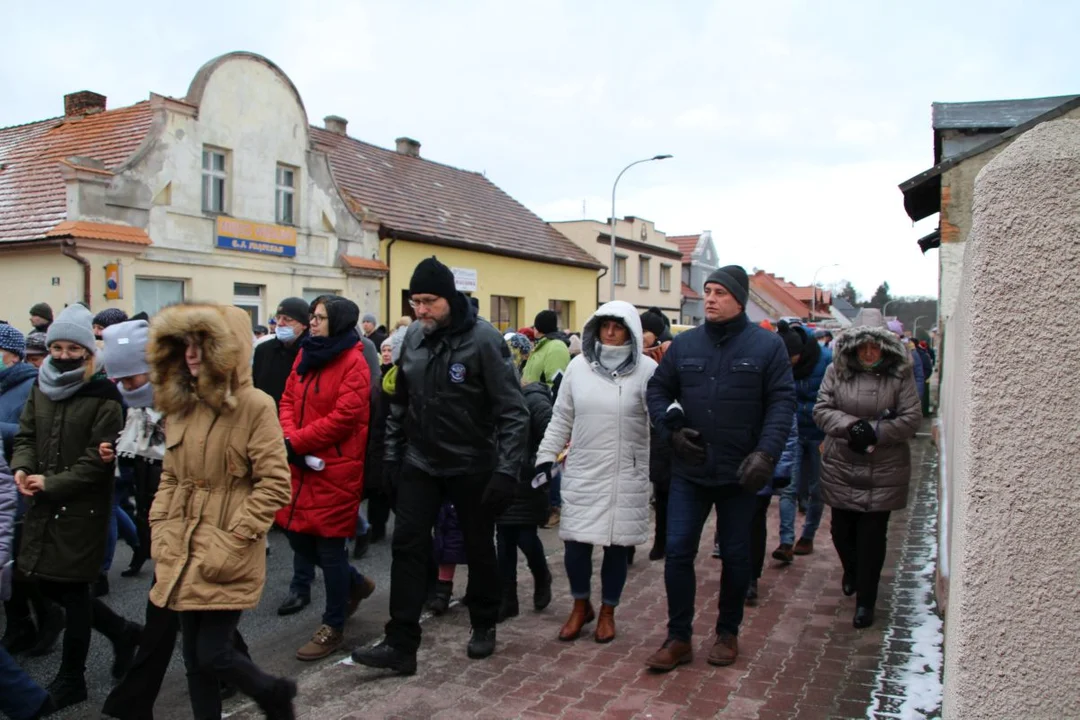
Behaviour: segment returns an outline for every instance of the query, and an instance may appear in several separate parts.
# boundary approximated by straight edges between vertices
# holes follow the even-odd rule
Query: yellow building
[[[108,307],[152,314],[167,304],[192,299],[232,304],[247,310],[254,324],[266,324],[281,298],[340,294],[390,325],[409,309],[402,294],[419,259],[434,254],[456,269],[459,288],[479,300],[481,313],[503,328],[530,325],[540,309],[557,308],[566,328],[578,328],[596,307],[596,278],[603,266],[481,175],[421,159],[417,142],[401,138],[393,151],[348,138],[344,118],[328,116],[323,127],[311,126],[296,86],[272,61],[252,53],[236,52],[213,59],[197,71],[183,99],[157,95],[131,106],[107,110],[105,96],[83,90],[64,97],[64,116],[0,130],[0,318],[28,330],[28,307],[45,300],[58,312],[66,305],[83,300],[96,312]]]

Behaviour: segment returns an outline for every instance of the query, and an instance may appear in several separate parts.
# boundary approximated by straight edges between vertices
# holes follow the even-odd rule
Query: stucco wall
[[[1057,718],[1075,715],[1080,689],[1080,594],[1079,471],[1075,460],[1080,434],[1076,408],[1080,403],[1080,353],[1074,352],[1063,310],[1080,304],[1080,121],[1067,119],[1044,123],[1020,137],[986,166],[975,183],[973,224],[966,248],[956,310],[949,324],[942,417],[948,509],[950,591],[946,623],[944,716],[948,718]]]

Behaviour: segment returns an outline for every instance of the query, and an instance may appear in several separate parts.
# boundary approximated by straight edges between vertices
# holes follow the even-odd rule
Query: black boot
[[[60,710],[86,701],[88,696],[84,676],[80,674],[65,673],[62,669],[47,689],[56,710]]]
[[[543,576],[539,577],[534,574],[534,594],[533,598],[534,610],[538,612],[543,610],[552,602],[552,583],[553,579],[549,568],[545,567]]]
[[[295,713],[293,701],[297,693],[297,686],[295,682],[287,678],[278,678],[274,682],[270,691],[265,698],[260,699],[258,703],[268,720],[295,720]]]
[[[855,581],[854,577],[845,572],[842,578],[842,591],[844,595],[849,597],[855,594],[856,590]]]
[[[149,559],[147,554],[140,545],[134,553],[128,568],[121,572],[121,577],[128,578],[137,576],[141,573],[141,569],[145,562]]]
[[[494,653],[496,642],[496,630],[493,626],[489,628],[474,628],[473,632],[467,647],[467,654],[470,659],[482,659],[488,657]]]
[[[356,536],[354,542],[352,557],[354,560],[358,560],[362,558],[367,554],[369,547],[371,530],[367,534]]]
[[[392,670],[400,675],[410,676],[416,674],[416,652],[411,653],[397,649],[384,641],[369,649],[362,648],[353,651],[351,655],[353,661],[367,667]]]
[[[451,599],[453,583],[449,581],[438,580],[435,587],[432,597],[428,604],[428,608],[434,615],[439,616],[447,612]]]
[[[853,621],[853,626],[860,629],[870,627],[874,621],[874,610],[872,607],[862,606],[857,606]]]
[[[517,582],[505,584],[502,588],[503,592],[498,612],[497,621],[500,623],[512,617],[516,617],[519,613],[519,606],[517,594]]]
[[[65,626],[65,615],[63,609],[56,604],[46,601],[36,608],[38,615],[38,628],[36,644],[27,651],[28,656],[39,657],[51,653]]]
[[[665,540],[663,537],[657,536],[654,541],[653,546],[650,551],[649,556],[649,561],[656,561],[664,558],[666,554]]]
[[[12,655],[20,654],[29,650],[35,645],[38,635],[33,618],[28,614],[20,618],[14,617],[9,609],[7,616],[8,620],[3,636],[0,640],[0,645]]]
[[[748,588],[745,600],[745,605],[752,607],[757,606],[759,597],[758,592],[758,580],[752,580]]]
[[[113,639],[114,661],[111,670],[113,678],[118,680],[123,678],[130,666],[140,642],[143,629],[140,625],[126,621],[123,632],[117,638]]]

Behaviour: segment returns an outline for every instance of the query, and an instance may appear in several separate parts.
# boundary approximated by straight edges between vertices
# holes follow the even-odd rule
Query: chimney
[[[400,137],[396,139],[396,150],[398,153],[412,157],[420,157],[420,149],[421,145],[419,141],[406,137]]]
[[[106,111],[106,96],[90,91],[85,90],[64,95],[65,117],[81,116]]]
[[[346,131],[348,122],[346,118],[334,115],[329,115],[324,118],[324,126],[327,131],[342,135],[347,135]]]

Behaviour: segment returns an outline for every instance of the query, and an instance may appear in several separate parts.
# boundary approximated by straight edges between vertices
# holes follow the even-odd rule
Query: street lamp
[[[894,300],[890,300],[883,304],[882,313],[883,319],[887,317],[887,310],[888,306],[894,302],[896,301]]]
[[[918,316],[914,321],[914,326],[912,332],[912,338],[917,340],[917,331],[918,325],[920,320],[924,319],[928,316]]]
[[[668,154],[662,154],[633,162],[626,166],[618,175],[613,186],[612,193],[612,201],[610,237],[610,242],[611,246],[610,253],[610,265],[611,269],[610,273],[611,277],[610,282],[610,296],[609,300],[615,300],[616,280],[616,216],[615,211],[616,189],[619,181],[624,173],[635,165],[647,162],[669,159],[674,156]]]
[[[814,273],[812,285],[812,305],[810,321],[815,323],[816,313],[817,280],[816,279],[819,272],[824,269],[839,267],[839,264],[832,264],[819,267]]]

